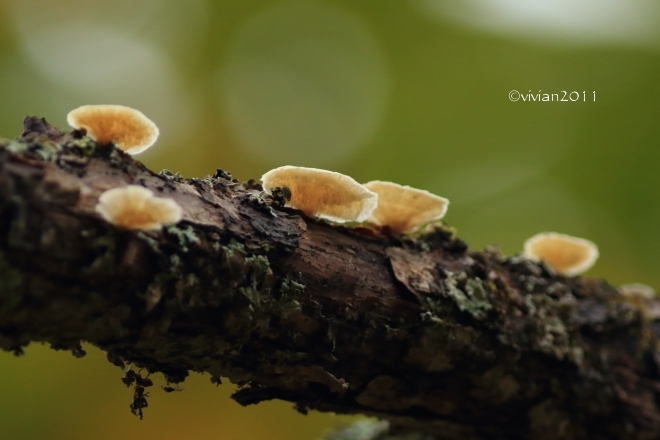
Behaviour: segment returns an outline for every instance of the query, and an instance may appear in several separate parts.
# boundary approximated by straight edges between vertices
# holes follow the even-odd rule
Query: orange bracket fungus
[[[155,124],[140,111],[122,105],[84,105],[69,112],[67,116],[67,124],[76,129],[84,129],[90,137],[98,143],[104,145],[113,142],[118,148],[131,155],[141,153],[155,143],[159,135],[159,130]]]
[[[95,209],[106,221],[120,228],[139,230],[159,230],[163,224],[174,224],[182,219],[182,209],[173,199],[155,197],[152,191],[141,186],[129,185],[129,186],[107,190],[101,195]]]
[[[449,204],[449,200],[426,191],[390,182],[378,181],[372,181],[363,185],[368,189],[378,194],[378,205],[368,220],[376,225],[387,225],[395,233],[409,232],[428,222],[441,219],[445,214]]]
[[[551,232],[540,233],[526,240],[524,247],[524,256],[535,261],[543,261],[558,274],[566,276],[576,276],[586,271],[593,266],[599,256],[599,252],[597,246],[592,242],[588,240],[567,235]]]
[[[339,173],[320,169],[289,166],[284,166],[271,170],[262,176],[264,190],[270,194],[273,188],[287,186],[291,192],[291,199],[286,205],[302,211],[307,215],[322,218],[336,222],[363,222],[368,218],[376,207],[378,200],[378,195],[364,187],[350,177]]]

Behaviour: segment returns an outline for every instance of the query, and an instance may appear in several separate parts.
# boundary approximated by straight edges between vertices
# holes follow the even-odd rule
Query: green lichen
[[[160,245],[158,241],[150,236],[146,233],[142,232],[137,232],[136,236],[141,240],[147,244],[155,253],[160,254],[161,252]]]
[[[246,273],[246,277],[245,281],[248,285],[238,288],[239,292],[248,298],[250,302],[253,306],[258,307],[261,305],[261,291],[264,286],[267,276],[272,276],[272,272],[270,269],[269,261],[266,256],[257,255],[244,258],[244,273]],[[268,293],[269,289],[267,286],[262,293]]]
[[[234,289],[249,301],[251,312],[258,311],[261,307],[263,313],[272,308],[272,304],[269,298],[271,291],[277,280],[270,266],[270,262],[267,256],[249,253],[244,244],[232,239],[226,246],[222,246],[222,262],[221,267],[228,275],[227,283],[230,288]]]
[[[188,226],[180,227],[176,225],[170,225],[163,227],[166,234],[170,235],[176,238],[183,252],[188,252],[191,246],[200,242],[200,239],[195,234],[192,226]]]
[[[53,142],[48,142],[44,143],[40,143],[39,146],[41,148],[37,148],[31,151],[36,154],[45,161],[54,162],[58,159],[58,154],[61,150],[59,146]]]
[[[96,152],[97,143],[90,138],[85,136],[81,139],[77,139],[71,142],[67,143],[67,147],[72,150],[78,149],[82,156],[88,157],[92,157]]]
[[[303,293],[305,289],[304,285],[293,280],[289,273],[282,281],[280,289],[280,294],[283,299],[294,299],[299,297]]]
[[[578,363],[581,362],[583,355],[581,350],[576,350],[571,345],[571,338],[568,330],[563,321],[557,314],[559,312],[561,305],[558,301],[551,298],[544,294],[534,294],[530,295],[534,303],[534,307],[530,309],[530,314],[535,318],[537,325],[537,330],[535,333],[534,348],[542,352],[550,354],[561,360],[564,359],[570,359]]]
[[[160,171],[159,175],[168,179],[169,180],[174,181],[178,183],[184,183],[185,181],[184,177],[178,172],[174,173],[166,169],[162,169],[164,170]]]
[[[420,319],[421,317],[422,322],[426,323],[435,324],[442,324],[445,322],[437,316],[432,312],[429,310],[426,311],[420,314]],[[401,319],[399,324],[405,324],[405,321]]]
[[[244,268],[244,263],[247,256],[248,255],[243,244],[232,238],[230,242],[227,246],[221,246],[224,253],[224,265],[229,272],[233,280],[237,280],[241,279],[245,271]],[[236,281],[231,284],[237,285]]]
[[[23,154],[29,150],[29,144],[18,140],[10,140],[9,143],[4,146],[5,150],[6,150],[11,153],[16,154]]]
[[[447,271],[447,278],[445,281],[448,295],[454,300],[461,311],[468,312],[476,319],[481,320],[485,319],[488,311],[492,309],[492,305],[488,298],[488,293],[484,284],[480,279],[467,279],[466,273],[461,273],[457,275],[451,272]],[[459,283],[464,283],[464,291],[458,287]]]
[[[572,347],[570,336],[562,320],[556,316],[542,317],[542,332],[537,337],[535,345],[539,351],[550,354],[560,360],[569,359],[581,365],[583,357],[583,351],[578,347]]]
[[[178,275],[181,271],[183,264],[180,256],[176,254],[172,254],[170,257],[169,261],[170,265],[169,267],[169,271],[171,274]]]
[[[247,203],[253,206],[257,209],[263,212],[268,214],[272,217],[278,217],[276,211],[272,208],[270,203],[268,203],[264,197],[266,196],[265,193],[248,193],[243,196],[244,198],[242,199],[244,203]]]
[[[32,133],[24,137],[20,137],[14,140],[1,140],[0,147],[14,154],[35,157],[46,162],[56,163],[66,169],[71,165],[84,165],[87,161],[89,157],[93,157],[97,152],[97,144],[91,139],[87,137],[80,139],[71,140],[65,144],[61,145],[44,135],[40,135]]]
[[[31,142],[21,139],[11,140],[5,147],[6,150],[14,154],[24,155],[27,154],[32,154],[37,156],[41,159],[48,162],[56,162],[58,155],[62,150],[60,146],[54,142],[46,138],[40,138],[38,142]]]
[[[228,172],[219,168],[217,168],[215,173],[211,176],[207,176],[214,179],[224,179],[229,181],[233,181],[234,180],[231,174],[231,173]]]
[[[554,299],[543,293],[525,295],[526,325],[530,330],[526,332],[517,332],[505,331],[499,334],[498,338],[503,344],[515,347],[527,347],[535,351],[544,353],[552,356],[559,360],[568,360],[581,367],[584,360],[584,351],[580,346],[573,343],[571,333],[561,317],[562,309],[566,306],[562,302]]]
[[[185,310],[200,307],[204,307],[207,303],[204,293],[200,288],[201,286],[199,278],[194,273],[181,274],[175,284],[175,295],[178,300],[181,307]]]
[[[305,287],[304,285],[293,280],[289,274],[282,280],[279,291],[281,295],[279,301],[280,314],[283,319],[289,319],[291,316],[302,312],[301,304],[297,300],[304,291]]]

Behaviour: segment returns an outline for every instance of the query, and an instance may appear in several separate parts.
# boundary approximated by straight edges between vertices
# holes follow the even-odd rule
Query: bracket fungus
[[[378,194],[378,204],[368,221],[378,225],[387,225],[395,233],[409,232],[428,222],[441,219],[446,213],[449,203],[448,199],[433,194],[427,191],[383,181],[372,181],[363,185],[368,189]]]
[[[261,179],[263,183],[264,190],[269,193],[275,188],[284,186],[288,187],[291,193],[291,198],[286,206],[301,210],[307,215],[321,218],[340,223],[353,221],[362,222],[368,218],[376,207],[378,200],[378,195],[364,187],[350,177],[339,173],[320,169],[289,166],[283,166],[265,173]]]
[[[599,252],[596,244],[588,240],[554,232],[544,232],[536,235],[525,241],[524,248],[524,256],[534,261],[543,261],[558,274],[566,276],[576,276],[590,269],[595,263],[599,256]]]
[[[656,293],[654,289],[650,286],[645,284],[639,283],[630,283],[618,287],[619,292],[624,296],[631,298],[653,299],[656,297]]]
[[[91,138],[101,145],[105,145],[111,142],[126,153],[133,155],[143,152],[155,143],[159,135],[159,130],[155,123],[138,110],[119,105],[84,105],[69,112],[67,116],[67,124],[76,129],[84,129]]]
[[[173,199],[155,197],[152,191],[141,186],[129,185],[129,186],[107,190],[99,197],[99,201],[95,208],[98,213],[108,222],[120,228],[136,230],[158,230],[165,224],[173,224],[179,222],[182,217],[182,209]]]

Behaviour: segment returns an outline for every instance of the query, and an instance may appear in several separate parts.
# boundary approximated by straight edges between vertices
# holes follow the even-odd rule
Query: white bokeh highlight
[[[653,47],[658,48],[660,44],[660,3],[655,0],[411,0],[414,6],[426,16],[447,21],[453,21],[466,26],[493,33],[546,43],[571,46],[578,45],[605,45],[618,44]]]
[[[247,151],[277,165],[285,164],[324,167],[335,165],[349,157],[368,142],[377,130],[385,112],[390,81],[387,66],[379,44],[365,23],[344,9],[326,3],[290,1],[271,6],[248,19],[236,33],[219,76],[219,101],[232,134]]]

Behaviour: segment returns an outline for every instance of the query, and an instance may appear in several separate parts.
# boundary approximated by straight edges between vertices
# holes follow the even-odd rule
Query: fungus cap
[[[383,181],[372,181],[363,185],[368,189],[378,194],[378,205],[368,220],[373,223],[380,225],[388,225],[392,231],[398,233],[409,232],[428,222],[441,219],[446,213],[449,203],[448,199],[433,194],[427,191]]]
[[[365,188],[350,177],[339,173],[320,169],[289,166],[283,166],[265,173],[261,178],[265,192],[271,193],[272,189],[283,186],[288,187],[291,193],[291,198],[286,205],[302,211],[307,215],[326,219],[337,222],[347,222],[351,221],[362,222],[368,218],[376,207],[378,199],[377,194]]]
[[[618,287],[619,292],[623,295],[629,297],[634,298],[632,297],[647,299],[651,299],[655,298],[656,294],[655,290],[650,286],[645,284],[639,283],[630,283]]]
[[[120,228],[140,230],[159,230],[163,224],[174,224],[182,219],[182,209],[173,199],[155,197],[152,191],[141,186],[129,185],[129,186],[107,190],[101,195],[95,209],[106,221]]]
[[[535,261],[543,261],[557,273],[566,276],[573,276],[581,274],[591,268],[595,263],[599,256],[599,252],[597,246],[592,242],[588,240],[554,232],[544,232],[536,235],[525,241],[524,248],[524,255],[528,258]]]
[[[159,135],[159,130],[155,124],[140,111],[122,105],[84,105],[69,112],[67,116],[67,124],[76,129],[86,129],[87,135],[98,143],[104,145],[112,142],[119,148],[129,154],[134,155],[144,151],[155,143]]]

